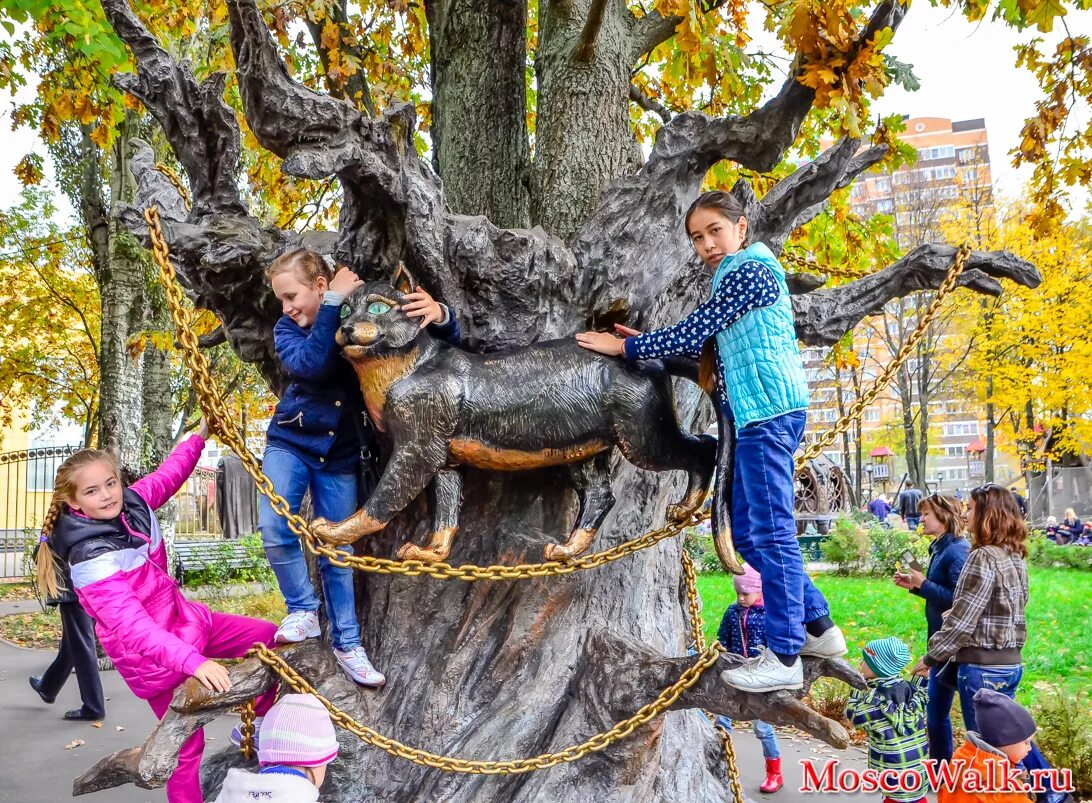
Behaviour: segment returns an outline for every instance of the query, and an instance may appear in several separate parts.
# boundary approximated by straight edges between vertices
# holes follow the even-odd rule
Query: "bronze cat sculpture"
[[[681,431],[676,415],[668,370],[659,360],[631,364],[583,349],[572,339],[546,341],[503,353],[477,355],[434,339],[400,310],[403,291],[378,281],[358,287],[344,303],[336,340],[357,374],[371,422],[388,442],[391,454],[374,491],[358,513],[336,524],[317,518],[312,528],[321,539],[333,544],[346,544],[380,530],[426,488],[430,491],[431,535],[426,547],[406,542],[397,553],[401,559],[434,562],[447,558],[459,523],[463,467],[500,471],[516,471],[563,465],[579,497],[579,513],[575,528],[563,544],[548,544],[545,551],[546,560],[566,560],[587,550],[614,502],[610,484],[609,457],[615,445],[630,462],[645,470],[686,470],[688,482],[682,501],[668,508],[668,518],[681,519],[698,508],[707,492],[716,462],[717,440]]]

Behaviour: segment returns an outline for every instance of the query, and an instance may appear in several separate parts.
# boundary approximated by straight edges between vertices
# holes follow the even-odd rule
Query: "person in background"
[[[215,803],[249,803],[253,801],[267,801],[271,803],[317,803],[319,790],[325,778],[327,765],[335,759],[339,748],[333,724],[327,711],[315,696],[310,694],[285,694],[266,714],[255,737],[256,748],[260,769],[256,774],[239,768],[230,769]]]
[[[1049,516],[1046,523],[1045,534],[1046,538],[1060,545],[1066,544],[1068,540],[1064,532],[1060,530],[1056,517]]]
[[[920,773],[921,781],[917,789],[903,789],[885,794],[884,803],[925,803],[925,775],[922,762],[926,755],[926,680],[916,676],[908,682],[900,675],[910,660],[910,649],[899,638],[890,637],[870,641],[862,650],[863,661],[859,668],[867,683],[867,690],[852,689],[845,714],[852,724],[864,730],[868,740],[868,768],[879,772],[890,771],[898,773],[915,770]]]
[[[761,577],[755,569],[748,564],[743,575],[734,576],[733,581],[738,600],[725,610],[718,632],[718,640],[729,652],[748,658],[755,658],[766,648],[765,625],[765,609],[763,601]],[[781,755],[774,728],[762,720],[753,720],[752,724],[755,735],[761,742],[767,776],[759,788],[762,793],[776,793],[784,785],[781,769]],[[732,719],[719,715],[715,723],[730,732],[732,728]]]
[[[970,543],[963,536],[962,504],[952,497],[933,494],[922,501],[920,508],[924,533],[932,538],[929,564],[924,574],[908,565],[892,577],[895,584],[924,599],[928,639],[940,630],[943,623],[943,614],[952,607],[955,588],[970,550]],[[929,740],[929,756],[935,760],[950,760],[953,748],[953,736],[950,716],[956,690],[954,682],[945,683],[938,667],[931,667],[928,677],[927,729]]]
[[[908,479],[905,483],[904,489],[898,496],[897,512],[904,520],[911,531],[916,530],[920,522],[920,512],[919,508],[923,495],[921,491],[915,488],[913,481]]]
[[[1059,530],[1064,532],[1068,543],[1071,543],[1081,536],[1083,529],[1083,523],[1076,515],[1074,509],[1071,507],[1065,510],[1065,516],[1062,522],[1059,526]]]
[[[976,726],[966,731],[966,739],[953,756],[954,782],[951,786],[941,785],[937,791],[937,803],[1028,803],[1029,796],[1010,781],[1010,771],[1014,765],[1019,766],[1032,750],[1032,738],[1037,729],[1031,715],[1020,705],[1005,695],[987,688],[976,691],[973,699]],[[978,786],[984,778],[988,785],[991,780],[1001,788],[985,790]],[[1018,775],[1021,783],[1026,779]]]
[[[867,510],[878,520],[881,525],[889,526],[888,517],[893,510],[885,495],[881,494],[868,503]]]

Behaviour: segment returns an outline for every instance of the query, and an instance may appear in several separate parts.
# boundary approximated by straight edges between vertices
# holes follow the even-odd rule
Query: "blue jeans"
[[[950,714],[956,691],[942,683],[936,677],[941,666],[930,667],[928,682],[928,698],[926,711],[929,758],[939,761],[950,761],[953,754],[953,734]]]
[[[772,759],[781,757],[780,751],[773,726],[761,720],[752,720],[753,730],[762,745],[763,757]],[[722,726],[728,731],[732,731],[733,723],[730,718],[721,715],[716,718],[716,724]]]
[[[805,572],[796,532],[794,514],[794,454],[800,443],[807,414],[797,411],[747,426],[738,432],[735,456],[735,474],[732,504],[732,535],[735,547],[745,560],[761,574],[766,612],[766,635],[768,649],[783,655],[798,655],[805,641],[804,623],[830,614],[828,603]]]
[[[333,474],[312,468],[293,452],[277,446],[266,446],[262,469],[272,482],[277,493],[286,499],[292,513],[298,513],[306,491],[310,488],[315,515],[337,522],[356,513],[356,474]],[[262,494],[259,499],[259,524],[264,548],[289,612],[319,610],[319,600],[310,579],[300,540],[289,528],[285,519],[274,512],[268,499]],[[360,634],[355,607],[353,569],[333,566],[326,557],[319,557],[319,563],[327,614],[330,620],[334,648],[347,650],[360,644]],[[350,553],[350,545],[338,549]]]
[[[966,729],[977,731],[973,702],[974,695],[979,689],[989,688],[1013,699],[1023,673],[1023,665],[995,665],[960,664],[957,679],[960,702]]]
[[[905,517],[905,521],[910,531],[916,531],[920,523],[920,516],[914,516],[908,515]]]
[[[972,702],[975,692],[982,688],[990,688],[1013,699],[1023,673],[1023,665],[1005,665],[993,666],[970,664],[961,664],[958,673],[958,686],[966,729],[977,731],[977,725]],[[1037,745],[1033,742],[1029,753],[1020,764],[1026,769],[1043,769],[1051,766],[1042,754]],[[1037,796],[1043,802],[1063,799],[1065,795],[1050,789],[1048,784],[1048,791]]]

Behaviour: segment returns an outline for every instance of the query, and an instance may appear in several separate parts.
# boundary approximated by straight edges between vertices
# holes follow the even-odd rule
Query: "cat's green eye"
[[[351,307],[347,304],[342,304],[340,311],[340,319],[344,320],[351,316]]]
[[[367,312],[372,315],[381,315],[390,311],[391,307],[389,304],[381,301],[374,301],[368,305]]]

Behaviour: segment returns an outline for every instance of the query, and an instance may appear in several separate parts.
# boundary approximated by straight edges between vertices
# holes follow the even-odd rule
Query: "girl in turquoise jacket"
[[[794,456],[803,435],[809,396],[795,332],[793,313],[783,268],[764,243],[746,244],[748,224],[741,203],[729,193],[714,190],[698,196],[685,215],[686,231],[697,254],[713,273],[711,297],[676,325],[644,334],[618,326],[625,339],[606,333],[578,333],[578,343],[592,350],[633,360],[699,354],[708,340],[715,347],[717,398],[723,412],[735,430],[734,479],[729,502],[733,542],[746,561],[760,572],[766,600],[767,649],[754,661],[724,674],[730,684],[752,692],[802,688],[803,676],[800,654],[834,658],[847,652],[843,635],[830,619],[827,602],[804,571],[794,520]]]

